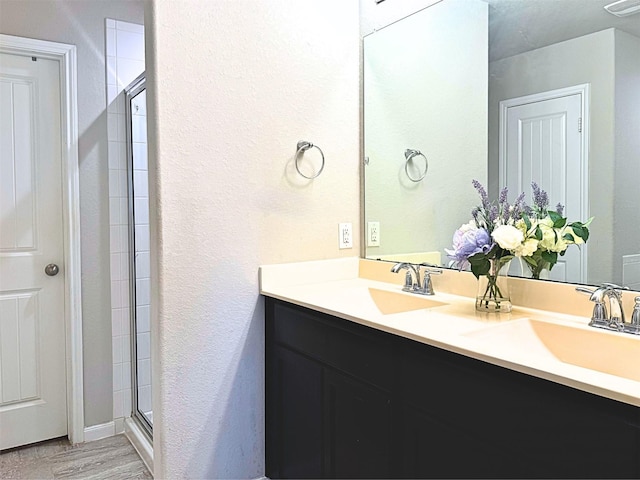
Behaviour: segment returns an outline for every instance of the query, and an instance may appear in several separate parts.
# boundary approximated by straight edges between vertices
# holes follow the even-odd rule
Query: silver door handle
[[[54,276],[58,274],[59,272],[59,267],[55,264],[48,264],[45,268],[44,270],[47,276]]]

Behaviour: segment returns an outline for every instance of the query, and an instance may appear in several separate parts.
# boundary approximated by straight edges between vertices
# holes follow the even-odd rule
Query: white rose
[[[512,251],[521,246],[524,240],[524,236],[521,230],[511,225],[501,225],[492,232],[492,236],[495,242],[503,249]]]

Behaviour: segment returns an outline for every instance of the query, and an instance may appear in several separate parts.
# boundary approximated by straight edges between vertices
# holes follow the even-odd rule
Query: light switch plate
[[[352,223],[339,223],[339,249],[347,249],[353,247],[352,230]]]

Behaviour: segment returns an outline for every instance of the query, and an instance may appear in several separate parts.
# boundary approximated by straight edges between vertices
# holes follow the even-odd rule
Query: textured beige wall
[[[152,313],[152,335],[154,362],[154,470],[159,478],[249,478],[264,475],[264,353],[263,302],[258,293],[258,266],[262,264],[358,255],[359,189],[359,66],[358,3],[338,0],[157,1],[152,4],[146,19],[151,179],[157,198],[152,214],[157,221],[156,263],[151,267],[157,307]],[[311,140],[324,150],[327,166],[319,178],[308,182],[296,174],[291,161],[298,140]],[[354,223],[354,249],[338,250],[338,222]]]
[[[77,45],[78,75],[78,105],[81,235],[83,334],[84,388],[85,425],[90,426],[112,421],[112,338],[110,287],[108,187],[107,127],[105,68],[105,17],[139,23],[143,21],[143,2],[138,0],[80,1],[62,0],[0,0],[0,33]]]

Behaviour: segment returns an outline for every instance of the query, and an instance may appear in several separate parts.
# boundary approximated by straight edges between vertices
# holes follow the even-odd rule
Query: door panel
[[[64,304],[64,262],[63,239],[60,102],[59,64],[55,60],[0,54],[0,390],[0,449],[67,435],[66,378]],[[49,263],[58,264],[60,271],[56,276],[48,276],[44,270]]]
[[[501,188],[506,185],[514,196],[523,191],[527,194],[528,203],[532,203],[531,194],[531,183],[535,182],[548,193],[550,201],[549,208],[555,210],[557,203],[564,205],[564,214],[570,221],[581,220],[582,211],[582,135],[580,127],[582,113],[582,101],[580,93],[572,95],[513,106],[507,109],[506,158],[501,161],[500,168]],[[582,262],[581,250],[571,246],[561,258],[550,273],[551,279],[567,282],[582,283],[586,282],[586,270]],[[520,265],[513,265],[514,273],[520,273]]]
[[[37,398],[39,394],[38,363],[38,348],[37,333],[39,325],[38,291],[10,294],[0,295],[0,359],[2,367],[0,374],[0,403],[5,404]]]

